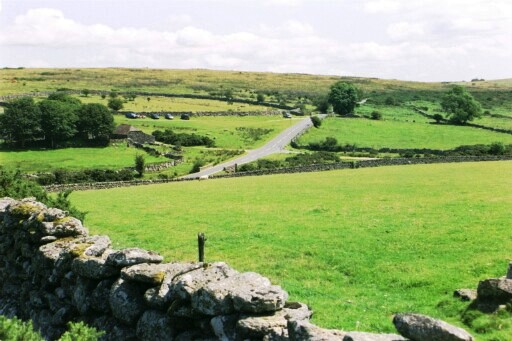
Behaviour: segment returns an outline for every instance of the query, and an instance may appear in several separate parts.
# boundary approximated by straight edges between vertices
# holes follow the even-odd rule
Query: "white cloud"
[[[424,24],[420,23],[398,22],[399,23],[394,23],[387,27],[387,33],[392,39],[397,40],[406,40],[412,38],[416,38],[420,37],[425,34]]]
[[[400,1],[390,0],[377,0],[375,1],[367,1],[364,5],[364,9],[369,12],[372,13],[391,13],[399,11],[402,7]]]

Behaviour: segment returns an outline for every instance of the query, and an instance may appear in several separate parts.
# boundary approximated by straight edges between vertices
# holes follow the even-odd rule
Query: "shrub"
[[[500,142],[495,142],[491,144],[489,149],[489,153],[493,155],[504,155],[506,150],[504,144]]]
[[[382,115],[381,113],[377,111],[373,111],[371,114],[371,119],[376,120],[380,120],[382,119]]]
[[[313,116],[311,117],[310,118],[312,123],[315,128],[319,128],[320,127],[322,123],[321,119],[317,116]]]
[[[138,177],[142,177],[144,175],[145,167],[145,160],[143,155],[139,154],[138,153],[135,157],[135,169],[138,174]]]

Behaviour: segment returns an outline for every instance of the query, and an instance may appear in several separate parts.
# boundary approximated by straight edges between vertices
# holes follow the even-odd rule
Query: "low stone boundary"
[[[191,117],[212,117],[235,116],[273,116],[282,115],[281,110],[268,110],[264,111],[242,111],[244,112],[236,111],[200,111],[196,112],[182,111],[171,111],[149,112],[134,112],[136,114],[148,116],[152,114],[160,115],[161,119],[165,119],[163,115],[169,114],[173,116],[175,121],[181,118],[179,117],[184,114],[188,115]],[[127,112],[120,112],[118,113],[123,115],[134,111]]]
[[[395,158],[357,161],[326,164],[318,164],[300,167],[284,168],[243,172],[238,172],[220,175],[211,175],[210,179],[235,177],[252,176],[258,176],[278,174],[285,174],[326,171],[334,170],[389,166],[427,164],[470,162],[499,161],[508,161],[512,160],[512,156],[463,156],[457,157],[414,158]],[[111,182],[87,183],[52,185],[43,187],[49,192],[57,192],[70,189],[75,191],[86,190],[96,190],[123,187],[149,185],[183,181],[190,181],[196,179],[188,179],[178,178],[176,179],[142,180]]]
[[[309,322],[312,312],[306,304],[288,301],[288,294],[281,287],[274,285],[265,277],[253,272],[240,273],[222,262],[212,263],[197,262],[179,263],[163,263],[163,257],[154,252],[136,248],[117,250],[111,248],[111,242],[108,236],[91,235],[78,219],[68,216],[67,212],[46,206],[32,199],[15,200],[3,197],[0,201],[0,314],[32,321],[35,329],[39,330],[46,339],[56,340],[64,333],[68,322],[84,321],[89,325],[106,332],[101,340],[143,340],[147,341],[174,340],[259,340],[276,341],[299,340],[379,340],[386,341],[407,339],[395,334],[377,334],[320,329]],[[460,329],[424,316],[396,315],[400,322],[397,328],[402,334],[415,335],[415,330],[436,332],[434,338],[413,337],[414,340],[452,340],[471,341],[472,337]],[[445,338],[455,333],[460,338]]]

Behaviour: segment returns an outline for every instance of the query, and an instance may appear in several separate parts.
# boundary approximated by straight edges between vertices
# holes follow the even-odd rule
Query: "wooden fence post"
[[[199,262],[204,262],[204,248],[206,239],[204,233],[198,233],[198,248],[199,258]]]

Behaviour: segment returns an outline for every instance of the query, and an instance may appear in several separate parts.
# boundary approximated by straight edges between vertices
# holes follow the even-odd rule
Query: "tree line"
[[[55,93],[50,95],[44,100],[37,102],[31,97],[23,97],[12,101],[7,104],[4,114],[0,115],[0,136],[6,144],[22,148],[29,146],[56,148],[64,146],[72,142],[81,141],[89,144],[106,145],[110,142],[110,135],[114,128],[114,119],[110,110],[104,105],[97,103],[82,104],[80,100],[63,93]]]

